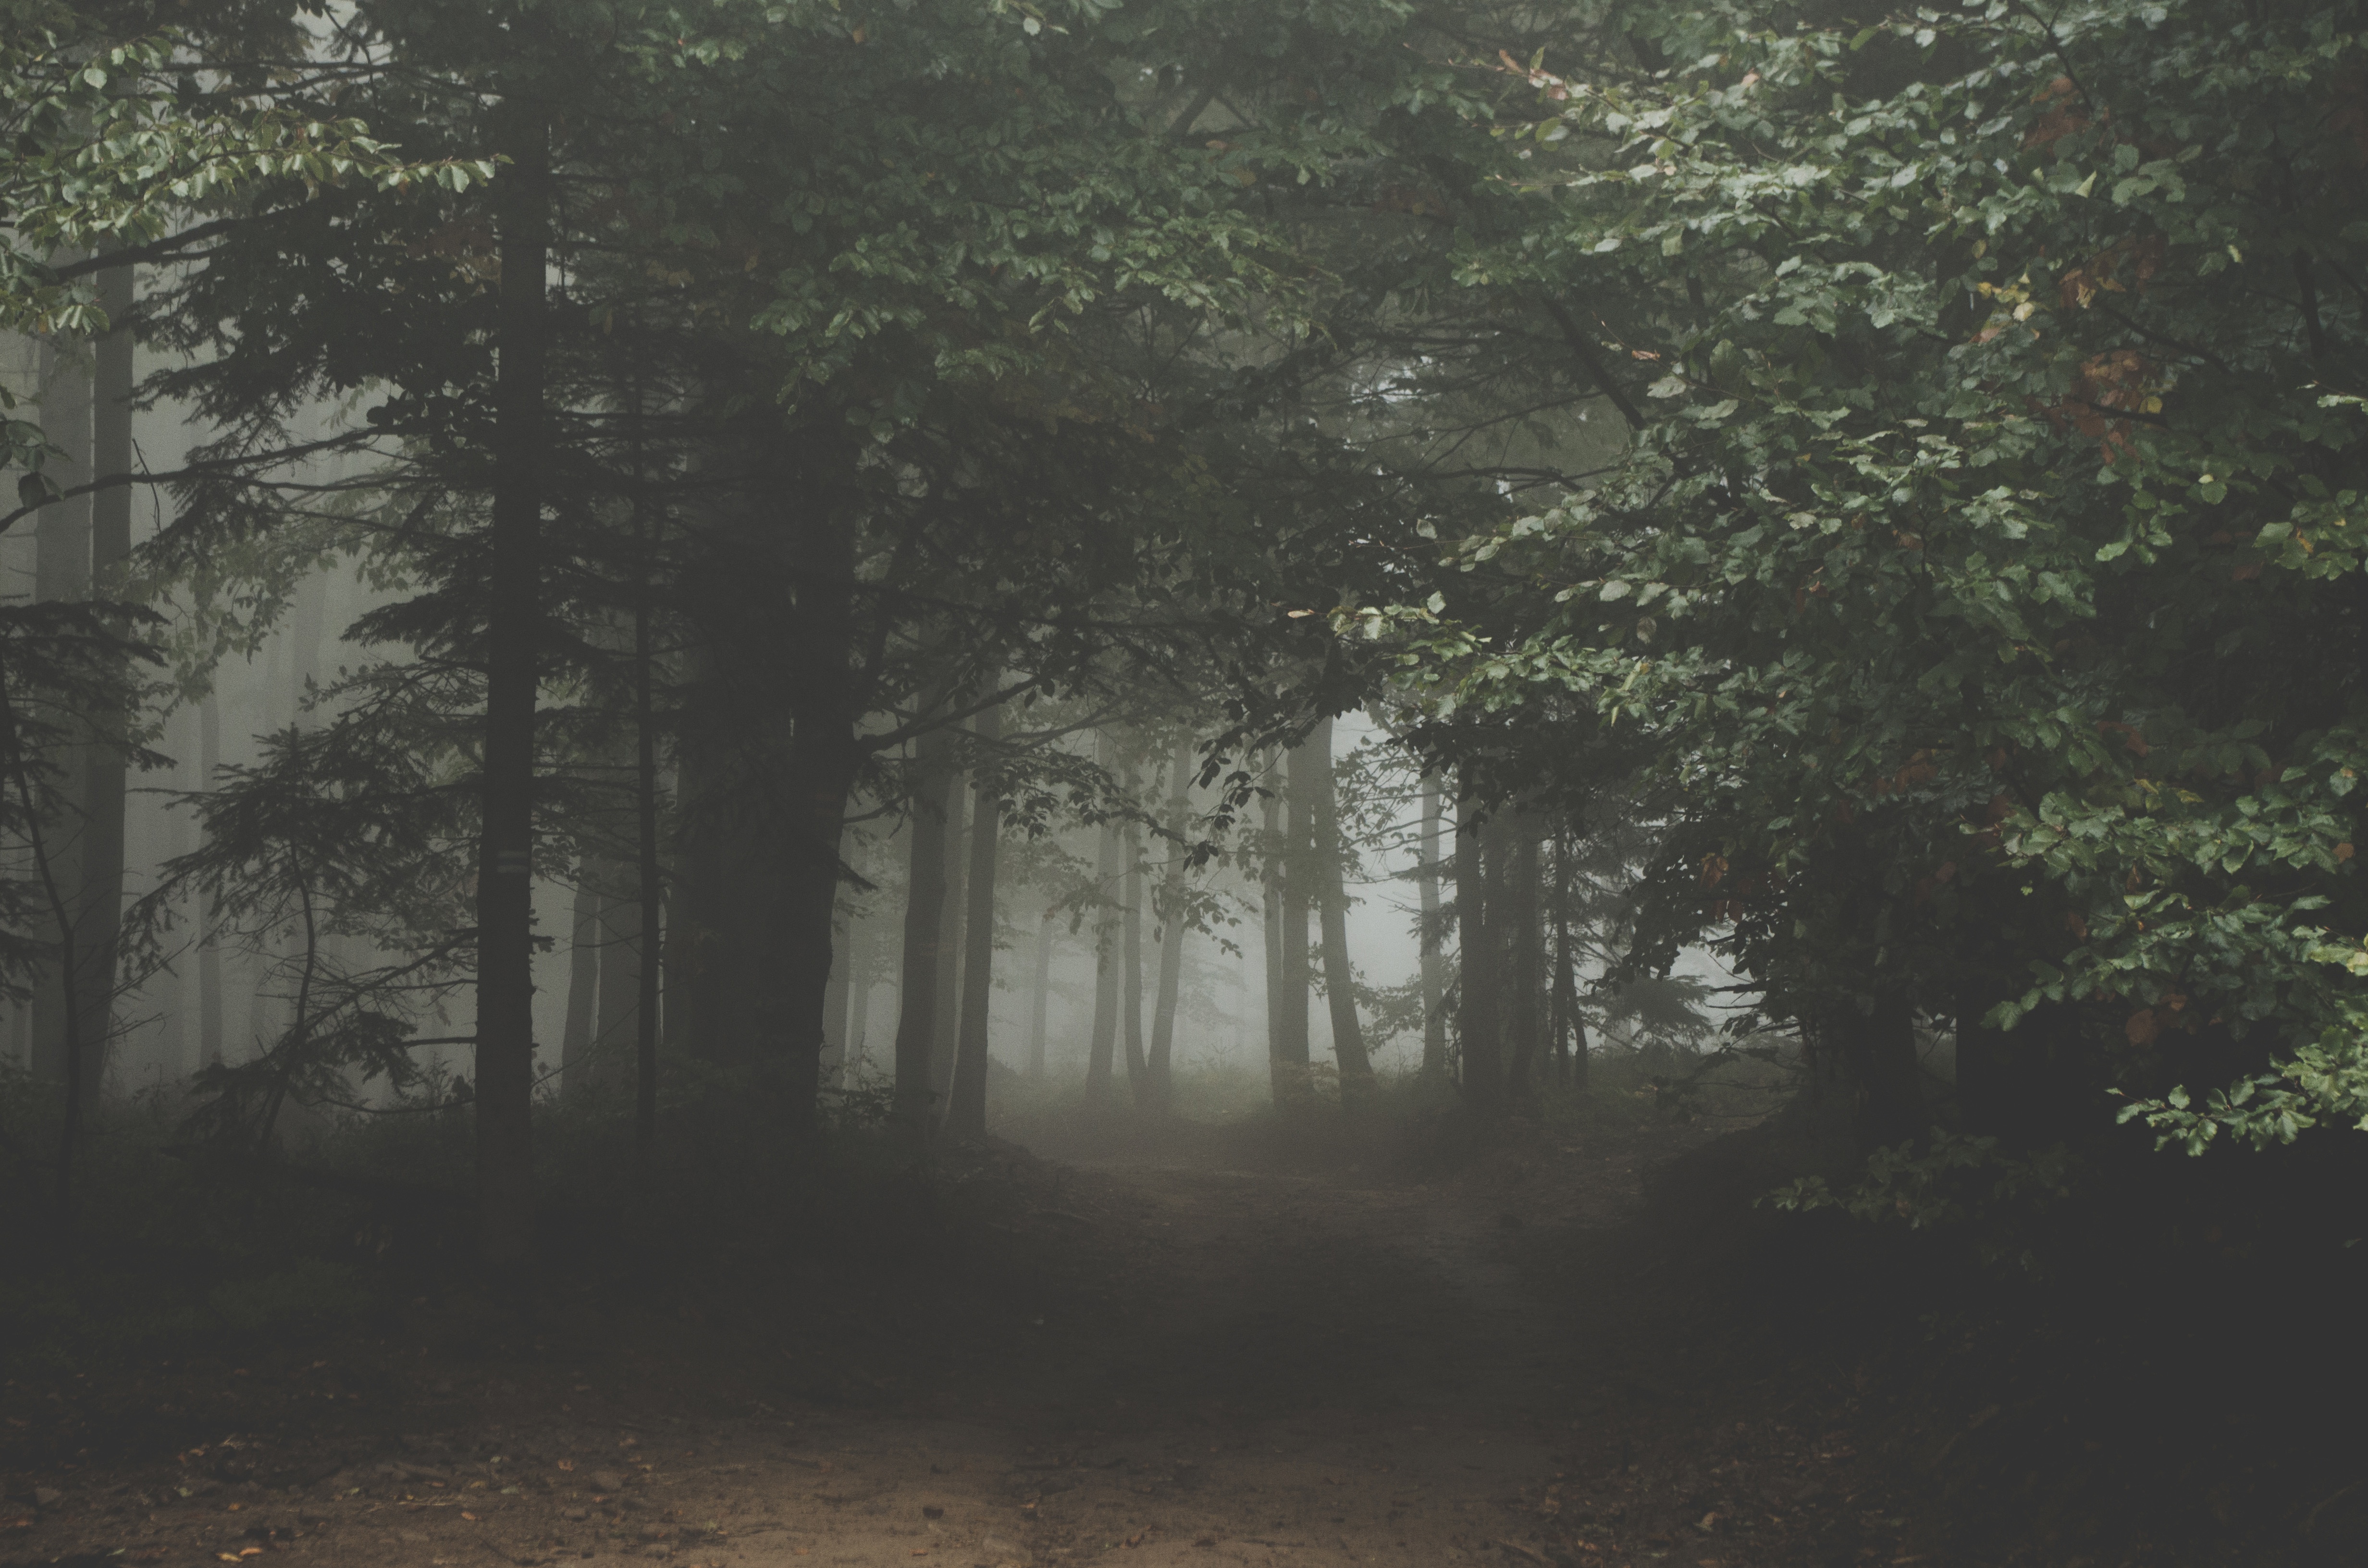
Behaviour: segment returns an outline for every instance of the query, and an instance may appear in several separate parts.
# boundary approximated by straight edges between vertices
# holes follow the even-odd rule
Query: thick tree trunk
[[[1312,733],[1304,751],[1314,771],[1306,795],[1311,816],[1311,851],[1316,873],[1326,993],[1343,1108],[1353,1112],[1368,1106],[1374,1088],[1374,1078],[1356,1007],[1353,971],[1346,934],[1347,898],[1344,882],[1344,862],[1348,852],[1338,826],[1336,776],[1332,759],[1333,720],[1327,716]]]
[[[1498,1019],[1499,977],[1490,926],[1494,913],[1487,906],[1483,822],[1478,803],[1467,796],[1458,800],[1455,844],[1456,914],[1459,941],[1458,1015],[1463,1091],[1466,1106],[1482,1119],[1494,1119],[1503,1109],[1503,1077]]]
[[[218,901],[209,899],[199,916],[197,952],[199,981],[199,1051],[200,1067],[218,1065],[223,1059],[224,1028],[223,978],[217,928],[219,918]],[[221,762],[221,722],[219,699],[211,687],[199,701],[200,790],[209,794],[215,789]]]
[[[580,1091],[592,1077],[589,1050],[593,1039],[600,966],[599,936],[601,894],[596,885],[596,858],[587,853],[579,858],[576,886],[572,898],[570,970],[567,1006],[562,1042],[562,1088]]]
[[[1159,966],[1148,1066],[1151,1109],[1157,1114],[1166,1114],[1172,1101],[1172,1062],[1186,928],[1186,857],[1180,846],[1172,850],[1172,869],[1165,882],[1165,895],[1159,914]],[[1167,819],[1179,840],[1186,838],[1190,814],[1190,786],[1195,752],[1191,735],[1179,736],[1172,761]]]
[[[837,1087],[844,1088],[856,1082],[868,1066],[875,944],[879,936],[870,921],[858,920],[851,923],[848,950],[849,994],[848,1027],[848,1054],[842,1065]]]
[[[1048,908],[1040,923],[1030,994],[1030,1031],[1026,1070],[1030,1082],[1041,1085],[1046,1074],[1047,1031],[1051,962],[1054,946],[1055,913]]]
[[[515,1275],[531,1257],[534,1198],[531,1146],[533,1086],[531,872],[540,607],[539,541],[542,477],[548,156],[547,130],[538,115],[520,104],[504,109],[500,151],[510,159],[494,186],[500,251],[494,459],[478,892],[475,1081],[480,1256],[495,1270]]]
[[[916,743],[908,777],[910,796],[907,900],[903,937],[901,1003],[894,1048],[894,1115],[912,1141],[922,1142],[932,1120],[931,1060],[936,1036],[940,975],[939,949],[943,940],[948,827],[953,781],[951,732],[939,727],[923,733]]]
[[[1424,1007],[1424,1039],[1421,1073],[1427,1078],[1443,1077],[1446,1072],[1448,1030],[1445,1003],[1445,967],[1442,952],[1440,869],[1442,800],[1437,778],[1427,774],[1422,784],[1422,811],[1417,874],[1420,902],[1419,960]]]
[[[1827,1047],[1836,1052],[1839,1068],[1850,1079],[1855,1096],[1853,1128],[1862,1148],[1909,1141],[1930,1130],[1930,1119],[1921,1090],[1922,1070],[1917,1057],[1913,1006],[1906,993],[1879,994],[1871,1011],[1839,1009],[1827,1019],[1823,1032]]]
[[[965,940],[960,1024],[948,1122],[948,1132],[956,1139],[976,1141],[985,1138],[990,1017],[993,975],[996,858],[999,847],[999,797],[984,770],[974,777],[964,929]],[[1001,710],[990,707],[973,722],[974,733],[990,744],[1000,737]]]

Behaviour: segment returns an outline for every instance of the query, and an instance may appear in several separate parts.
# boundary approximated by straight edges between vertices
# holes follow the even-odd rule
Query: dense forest
[[[2356,863],[2368,754],[2368,8],[2348,0],[1965,0],[1886,11],[1827,0],[0,0],[0,1551],[17,1562],[569,1560],[1351,1562],[2124,1564],[2368,1561],[2359,1200],[2368,1172],[2368,900]]]

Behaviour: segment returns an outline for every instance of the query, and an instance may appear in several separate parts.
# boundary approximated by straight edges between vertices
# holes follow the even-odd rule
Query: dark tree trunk
[[[224,1009],[222,962],[217,929],[220,915],[218,901],[209,898],[201,913],[198,939],[199,1066],[213,1066],[222,1062],[224,1039]],[[215,789],[221,762],[221,726],[219,699],[210,688],[199,701],[200,789],[209,794]]]
[[[1096,900],[1090,917],[1096,968],[1095,1006],[1089,1039],[1085,1098],[1087,1108],[1106,1107],[1112,1093],[1120,1003],[1118,884],[1121,879],[1120,835],[1115,824],[1104,823],[1098,827]],[[1099,747],[1107,754],[1107,742]]]
[[[663,933],[665,884],[660,851],[657,737],[655,707],[655,657],[652,597],[655,561],[655,526],[639,453],[641,393],[637,383],[634,393],[635,441],[633,503],[642,575],[634,599],[633,651],[635,886],[639,908],[634,1006],[635,1148],[638,1165],[645,1180],[654,1156],[656,1134],[657,1077],[665,959]]]
[[[1313,1096],[1310,1031],[1311,987],[1307,914],[1316,878],[1311,853],[1310,811],[1315,766],[1306,742],[1288,753],[1283,807],[1284,838],[1281,849],[1281,1062],[1288,1080],[1290,1103],[1304,1104]]]
[[[913,1141],[922,1141],[932,1119],[931,1061],[936,1036],[945,903],[948,824],[954,775],[951,766],[952,734],[939,727],[924,733],[916,743],[908,776],[911,799],[908,887],[902,954],[901,1002],[894,1049],[894,1114]]]
[[[941,1119],[948,1108],[959,1033],[959,1018],[967,905],[968,852],[968,794],[963,775],[957,773],[949,783],[946,842],[946,892],[942,907],[936,984],[938,1002],[930,1055],[930,1085],[936,1114]]]
[[[1478,803],[1466,796],[1458,800],[1455,844],[1456,915],[1459,940],[1458,1014],[1463,1091],[1466,1106],[1484,1119],[1494,1119],[1503,1109],[1503,1075],[1498,1008],[1500,979],[1490,926],[1496,914],[1488,906],[1483,839],[1486,835]]]
[[[1573,881],[1570,863],[1575,846],[1568,835],[1561,836],[1556,845],[1554,913],[1554,935],[1553,990],[1557,1085],[1584,1091],[1588,1082],[1588,1041],[1577,995],[1575,947],[1570,922],[1570,903]]]
[[[1030,1021],[1026,1071],[1031,1082],[1041,1084],[1046,1074],[1049,976],[1054,944],[1055,914],[1048,909],[1040,923],[1031,987]]]
[[[1878,994],[1871,1011],[1838,1009],[1822,1029],[1824,1046],[1835,1053],[1837,1066],[1847,1076],[1854,1094],[1853,1128],[1862,1147],[1898,1143],[1928,1131],[1931,1122],[1921,1089],[1922,1071],[1917,1056],[1913,1006],[1905,992]]]
[[[1122,882],[1121,949],[1122,960],[1121,1013],[1124,1051],[1133,1101],[1138,1109],[1151,1108],[1151,1096],[1144,1025],[1143,921],[1145,883],[1142,864],[1142,838],[1139,826],[1130,822],[1123,837],[1125,869]]]
[[[28,812],[63,802],[64,812],[52,812],[42,824],[48,878],[53,881],[64,924],[51,920],[44,939],[62,956],[34,977],[32,1072],[44,1080],[74,1085],[76,1100],[88,1077],[90,1022],[79,1010],[87,990],[79,983],[82,966],[80,903],[85,882],[85,837],[77,817],[85,795],[92,747],[75,744],[51,756],[53,796],[26,802]],[[71,350],[45,338],[39,352],[41,429],[54,449],[44,472],[63,490],[86,483],[93,478],[93,380]],[[92,499],[88,494],[46,506],[36,516],[35,602],[77,602],[90,597]],[[68,945],[75,949],[75,963],[66,965],[62,955]],[[66,253],[59,260],[80,260],[80,253]],[[68,1016],[74,1017],[69,1042]]]
[[[974,1142],[985,1137],[990,1016],[993,973],[996,858],[999,846],[999,798],[985,771],[975,774],[964,928],[965,941],[960,1025],[948,1125],[951,1136]],[[1001,710],[989,708],[973,723],[974,733],[990,744],[1000,737]]]
[[[598,938],[599,954],[593,1055],[602,1077],[613,1082],[638,1081],[637,1052],[642,968],[642,906],[637,894],[629,894],[629,866],[604,856],[597,862],[601,881]]]
[[[1166,1115],[1172,1099],[1172,1061],[1186,926],[1185,919],[1187,858],[1179,844],[1171,853],[1173,868],[1165,881],[1159,929],[1159,965],[1148,1064],[1150,1107],[1156,1114]],[[1178,840],[1186,839],[1190,810],[1189,791],[1194,756],[1193,738],[1188,733],[1178,739],[1172,761],[1167,823]]]
[[[105,715],[93,715],[97,733],[88,755],[82,807],[84,844],[76,949],[80,956],[78,1019],[85,1033],[85,1094],[95,1096],[104,1081],[116,1034],[113,1017],[124,878],[127,779],[126,726],[132,717],[128,668],[118,699]],[[92,471],[94,477],[131,473],[135,466],[132,437],[134,269],[121,267],[98,274],[98,296],[114,327],[95,344]],[[131,489],[120,485],[92,496],[91,570],[95,597],[120,598],[131,553]]]
[[[1283,885],[1287,872],[1283,824],[1283,770],[1281,754],[1269,756],[1265,790],[1260,801],[1263,858],[1261,867],[1262,915],[1267,1034],[1271,1093],[1276,1106],[1290,1104],[1297,1080],[1286,1055]]]
[[[593,1039],[600,966],[599,937],[601,895],[596,884],[596,860],[587,853],[579,858],[578,878],[572,900],[570,970],[567,1007],[562,1041],[562,1083],[564,1090],[580,1090],[593,1076],[588,1052]]]
[[[1507,1094],[1512,1100],[1525,1100],[1534,1096],[1533,1071],[1543,1035],[1541,1015],[1543,943],[1540,919],[1540,868],[1538,824],[1533,814],[1525,811],[1506,813],[1507,863],[1505,869],[1507,965],[1505,1022]]]
[[[1441,952],[1441,798],[1436,776],[1426,776],[1423,781],[1421,831],[1417,874],[1420,902],[1419,958],[1424,1009],[1424,1039],[1421,1071],[1426,1078],[1443,1078],[1447,1066],[1447,1021],[1445,1001],[1445,966]]]
[[[1375,1082],[1356,1007],[1353,973],[1346,934],[1346,893],[1342,870],[1348,849],[1338,827],[1336,779],[1332,756],[1333,719],[1326,717],[1311,734],[1304,751],[1313,769],[1306,798],[1311,818],[1310,849],[1316,874],[1326,993],[1343,1108],[1359,1112],[1370,1103]]]
[[[499,149],[510,161],[494,184],[501,269],[498,290],[498,365],[495,395],[494,461],[478,889],[475,1083],[480,1256],[496,1271],[516,1274],[531,1257],[534,1196],[531,1145],[533,1089],[531,864],[540,611],[539,538],[541,506],[548,201],[548,131],[538,114],[515,103],[503,110]]]

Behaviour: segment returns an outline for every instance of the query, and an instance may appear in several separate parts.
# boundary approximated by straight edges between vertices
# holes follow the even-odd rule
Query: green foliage
[[[2062,1145],[2018,1155],[2002,1150],[1998,1140],[1942,1131],[1922,1147],[1907,1143],[1873,1150],[1859,1180],[1838,1193],[1823,1176],[1802,1176],[1759,1200],[1789,1212],[1835,1209],[1862,1221],[1904,1224],[1910,1230],[1971,1230],[1984,1263],[2010,1259],[2026,1270],[2036,1269],[2039,1260],[2025,1244],[2032,1217],[2069,1195],[2078,1162]]]
[[[1639,749],[1677,822],[1647,894],[1660,944],[1713,935],[1786,1016],[1815,1017],[1890,990],[1946,1016],[1975,995],[2000,1026],[2047,1002],[2089,1010],[2132,1050],[2114,1064],[2139,1116],[2191,1149],[2220,1134],[2275,1142],[2317,1121],[2361,1121],[2362,971],[2349,960],[2368,913],[2356,876],[2363,653],[2355,631],[2362,424],[2351,384],[2368,337],[2356,81],[2363,52],[2349,6],[2089,0],[2047,14],[1999,2],[1924,13],[1861,30],[1768,30],[1743,6],[1641,7],[1624,18],[1668,66],[1503,64],[1535,97],[1494,128],[1524,156],[1518,225],[1462,238],[1457,274],[1466,288],[1568,301],[1569,338],[1630,434],[1610,472],[1550,505],[1447,543],[1443,587],[1429,602],[1343,611],[1339,625],[1391,640],[1436,716],[1505,734],[1550,700]],[[1449,597],[1469,574],[1529,590],[1512,625],[1463,619]],[[2201,1101],[2174,1086],[2197,1069],[2245,1081]]]

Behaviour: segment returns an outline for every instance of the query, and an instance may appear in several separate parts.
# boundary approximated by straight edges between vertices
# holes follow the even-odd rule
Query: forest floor
[[[1899,1453],[1909,1431],[1869,1396],[1870,1363],[1804,1342],[1782,1272],[1703,1271],[1739,1234],[1688,1230],[1686,1187],[1719,1167],[1702,1135],[1667,1127],[1560,1143],[1534,1131],[1452,1164],[1338,1148],[1326,1160],[1265,1158],[1258,1142],[1218,1133],[1073,1142],[1052,1160],[1006,1145],[942,1164],[928,1176],[946,1227],[924,1245],[668,1267],[627,1256],[613,1279],[571,1278],[524,1328],[453,1286],[336,1340],[0,1388],[0,1466],[12,1502],[0,1521],[0,1564],[211,1563],[268,1558],[373,1568],[505,1562],[802,1568],[833,1565],[1182,1564],[1490,1563],[1588,1568],[1861,1568],[1861,1564],[2171,1562],[2124,1530],[2044,1550],[2036,1523],[2012,1553],[1973,1554]],[[1947,1432],[1980,1427],[1993,1409],[1943,1411]]]

